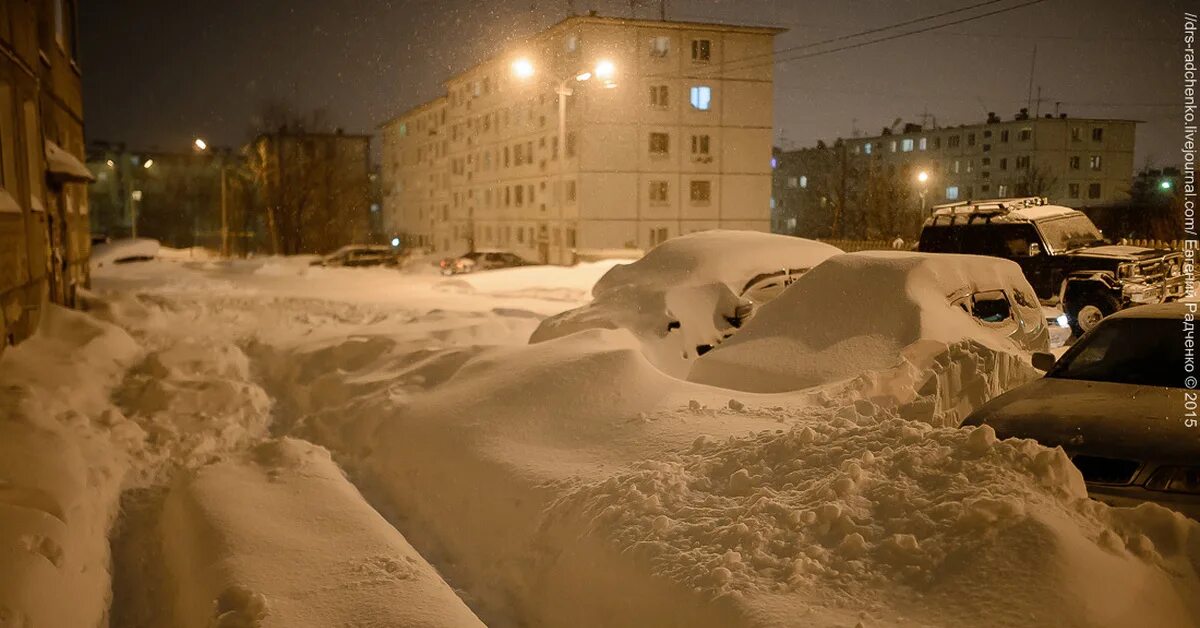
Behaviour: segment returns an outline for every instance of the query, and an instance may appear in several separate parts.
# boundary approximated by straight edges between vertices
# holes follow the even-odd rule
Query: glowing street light
[[[595,76],[601,80],[611,80],[615,74],[616,69],[612,61],[605,59],[598,61],[595,67]]]
[[[146,169],[150,169],[153,165],[155,160],[151,159],[147,159],[143,164],[143,168]]]
[[[917,182],[920,184],[918,192],[921,202],[921,213],[924,214],[926,207],[926,200],[927,184],[930,178],[929,172],[922,170],[917,173],[916,178]]]
[[[106,162],[107,167],[111,168],[115,168],[115,163],[112,159],[108,159]]]
[[[205,140],[201,138],[195,138],[194,143],[194,147],[199,151],[205,151],[208,147],[208,146]]]
[[[1173,186],[1172,187],[1172,183],[1169,179],[1165,179],[1160,182],[1159,186],[1162,190],[1166,191],[1170,190]]]
[[[512,69],[513,73],[517,78],[524,79],[531,78],[535,73],[535,68],[532,62],[526,58],[519,58],[512,63]]]

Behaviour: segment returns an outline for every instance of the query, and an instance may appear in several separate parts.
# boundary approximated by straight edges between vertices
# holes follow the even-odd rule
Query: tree
[[[1057,182],[1057,178],[1052,175],[1049,170],[1037,164],[1033,164],[1023,170],[1021,178],[1016,182],[1015,196],[1047,196]]]
[[[255,119],[254,139],[246,148],[246,165],[258,189],[273,253],[286,255],[317,251],[324,246],[323,238],[312,236],[337,228],[327,210],[334,192],[331,188],[337,156],[307,136],[314,133],[328,133],[331,127],[327,113],[321,109],[302,114],[283,101],[271,100],[263,102]]]

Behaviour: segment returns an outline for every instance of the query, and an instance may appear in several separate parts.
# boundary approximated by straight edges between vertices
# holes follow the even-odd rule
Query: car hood
[[[1152,459],[1161,463],[1194,463],[1200,455],[1200,428],[1189,428],[1184,425],[1184,389],[1048,378],[1042,378],[997,397],[980,408],[967,419],[968,424],[986,423],[994,428],[998,437],[1030,438],[1050,447],[1061,446],[1069,452],[1117,458]]]
[[[1170,253],[1171,251],[1160,249],[1152,249],[1144,247],[1125,245],[1101,245],[1072,250],[1065,253],[1074,257],[1086,257],[1140,261],[1162,257]]]

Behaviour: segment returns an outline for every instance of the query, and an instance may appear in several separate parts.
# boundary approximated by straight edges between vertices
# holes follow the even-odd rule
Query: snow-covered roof
[[[936,206],[926,224],[942,223],[937,219],[948,219],[952,224],[960,216],[965,218],[976,215],[991,216],[993,222],[1014,221],[1035,221],[1066,216],[1078,213],[1077,210],[1062,206],[1049,204],[1045,197],[1024,197],[977,201],[968,201]]]
[[[74,182],[87,182],[94,181],[95,177],[79,159],[51,141],[45,140],[45,148],[47,163],[47,170],[52,177],[61,181]]]

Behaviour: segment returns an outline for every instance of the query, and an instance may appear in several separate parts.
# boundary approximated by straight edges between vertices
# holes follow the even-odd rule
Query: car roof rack
[[[1008,215],[1011,211],[1032,207],[1050,205],[1049,200],[1045,197],[1018,197],[981,201],[964,201],[934,206],[927,224],[940,225],[949,225],[958,224],[960,220],[966,224],[978,220],[986,222],[990,222],[992,218]]]

